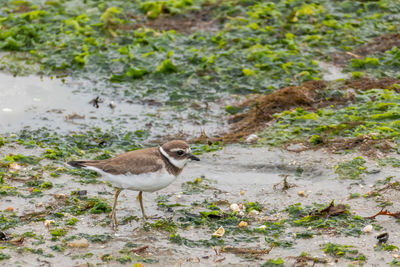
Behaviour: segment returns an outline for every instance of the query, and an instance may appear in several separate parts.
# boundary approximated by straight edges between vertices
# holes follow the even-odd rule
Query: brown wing
[[[92,166],[101,169],[107,173],[116,174],[123,174],[128,172],[134,174],[138,174],[148,172],[155,172],[160,170],[163,166],[163,161],[160,157],[160,152],[159,154],[158,148],[149,148],[147,149],[138,150],[125,153],[113,158],[104,160],[94,161],[87,161],[81,162],[81,165],[88,166]]]

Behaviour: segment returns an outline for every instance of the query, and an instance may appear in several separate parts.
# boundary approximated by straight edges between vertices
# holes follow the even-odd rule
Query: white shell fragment
[[[255,143],[258,141],[258,136],[256,134],[252,134],[247,137],[245,142],[248,143],[254,144]]]
[[[361,230],[365,233],[369,233],[373,230],[373,226],[372,225],[368,225],[366,226]]]
[[[239,205],[235,203],[234,203],[230,205],[230,209],[234,212],[239,212],[240,210]]]
[[[225,230],[221,225],[218,230],[213,233],[213,236],[220,237],[222,237],[224,235],[225,231]]]

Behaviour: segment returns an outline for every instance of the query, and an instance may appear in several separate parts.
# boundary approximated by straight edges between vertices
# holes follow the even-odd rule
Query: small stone
[[[372,225],[368,225],[364,227],[362,231],[365,233],[369,233],[373,230],[373,226]]]
[[[112,101],[109,103],[109,107],[112,109],[114,109],[116,107],[116,103],[115,105],[114,101]]]
[[[83,238],[81,239],[72,241],[68,243],[68,247],[73,248],[87,248],[89,245],[89,241],[87,239]]]
[[[181,199],[182,197],[182,195],[178,194],[180,195],[176,195],[177,200],[178,199]]]
[[[259,211],[255,210],[251,210],[249,213],[249,216],[254,217],[258,215],[259,215]]]
[[[239,205],[235,203],[234,203],[230,205],[230,209],[234,212],[239,212],[240,210]]]
[[[387,242],[389,238],[389,234],[386,232],[379,234],[375,237],[378,239],[378,243],[380,244],[385,243]]]
[[[248,223],[244,221],[241,221],[238,225],[239,228],[242,228],[248,226]]]
[[[225,231],[223,227],[221,225],[218,230],[213,233],[213,236],[220,237],[222,237],[224,235]]]
[[[305,196],[305,192],[303,191],[299,191],[298,194],[299,196],[304,197]]]

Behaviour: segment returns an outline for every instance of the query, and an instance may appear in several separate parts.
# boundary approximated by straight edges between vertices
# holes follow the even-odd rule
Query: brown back
[[[150,172],[156,172],[162,169],[164,165],[169,173],[175,175],[179,175],[182,170],[178,168],[173,165],[159,152],[159,148],[153,147],[155,148],[149,148],[127,152],[113,158],[104,160],[90,161],[79,161],[79,164],[85,166],[92,166],[100,169],[108,173],[117,175],[120,174],[130,173],[133,174],[138,174]]]

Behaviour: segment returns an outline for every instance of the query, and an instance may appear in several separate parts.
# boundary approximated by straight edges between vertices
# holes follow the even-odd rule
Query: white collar
[[[177,160],[169,156],[162,147],[159,147],[159,150],[164,157],[166,157],[171,164],[180,169],[182,169],[185,165],[187,161],[186,159],[182,160]]]

